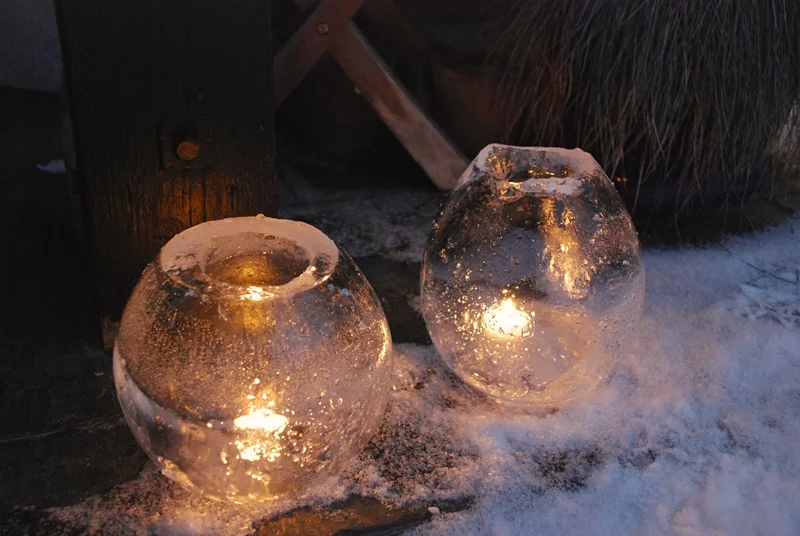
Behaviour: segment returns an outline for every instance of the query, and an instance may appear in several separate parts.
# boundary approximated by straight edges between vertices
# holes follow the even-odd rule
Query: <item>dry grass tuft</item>
[[[507,26],[491,52],[489,62],[498,80],[497,103],[507,123],[506,141],[534,145],[580,146],[596,155],[611,176],[637,176],[630,201],[635,206],[643,191],[673,192],[674,206],[664,208],[678,212],[687,208],[685,201],[703,195],[737,201],[754,190],[754,176],[761,186],[774,186],[785,173],[774,165],[761,172],[764,150],[783,131],[787,139],[794,139],[800,130],[798,115],[790,113],[800,94],[800,2],[794,0],[563,0],[516,0]],[[658,198],[643,204],[659,207]]]

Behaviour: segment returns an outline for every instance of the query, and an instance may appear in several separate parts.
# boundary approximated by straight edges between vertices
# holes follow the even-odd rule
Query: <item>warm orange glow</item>
[[[277,414],[267,408],[258,408],[235,419],[234,424],[237,429],[244,430],[261,431],[276,436],[284,430],[290,421],[283,415]],[[268,439],[254,438],[248,438],[241,440],[237,440],[233,442],[239,451],[239,458],[250,461],[257,461],[263,459],[271,462],[280,456],[281,447]]]
[[[275,414],[272,410],[265,408],[259,408],[254,410],[250,413],[239,417],[234,420],[234,424],[237,429],[262,430],[268,432],[281,433],[288,423],[288,419],[284,415]]]
[[[488,334],[496,338],[505,340],[522,339],[532,336],[534,327],[534,319],[535,313],[528,313],[522,310],[517,306],[512,298],[505,298],[501,302],[485,311],[483,314],[483,325]]]
[[[562,282],[563,288],[571,298],[580,299],[586,297],[591,279],[591,272],[581,253],[581,238],[575,228],[575,217],[571,209],[563,207],[560,212],[556,210],[555,204],[552,199],[544,199],[542,203],[542,211],[546,219],[545,234],[545,241],[546,245],[545,254],[549,257],[548,271],[552,280]]]
[[[243,295],[244,298],[251,301],[263,301],[265,298],[270,296],[269,294],[264,292],[263,288],[256,286],[248,286],[245,293]]]

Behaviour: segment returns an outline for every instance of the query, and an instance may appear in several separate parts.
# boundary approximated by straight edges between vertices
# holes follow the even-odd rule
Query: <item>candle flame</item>
[[[259,408],[254,410],[250,413],[239,417],[234,420],[235,427],[239,429],[261,430],[278,434],[282,432],[288,423],[288,419],[284,416],[279,414],[275,414],[272,410],[265,408]]]
[[[268,294],[260,287],[251,285],[246,288],[246,292],[241,296],[246,300],[258,302],[265,300],[268,296]]]
[[[234,424],[237,429],[262,431],[276,436],[282,432],[288,424],[288,417],[278,414],[267,408],[258,408],[235,419]],[[239,458],[250,461],[257,461],[263,459],[272,462],[280,456],[281,447],[279,443],[274,443],[268,439],[252,437],[233,441],[239,452]]]
[[[483,313],[483,323],[484,327],[489,334],[497,338],[509,340],[514,339],[523,339],[529,337],[533,334],[533,326],[535,313],[528,313],[518,308],[512,298],[506,298],[496,305],[490,308]]]

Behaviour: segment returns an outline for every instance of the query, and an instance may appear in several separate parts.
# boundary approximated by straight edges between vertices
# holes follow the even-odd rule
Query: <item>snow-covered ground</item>
[[[546,417],[512,416],[478,404],[453,411],[428,407],[457,432],[456,444],[468,446],[477,456],[463,471],[474,477],[478,499],[472,510],[440,517],[415,534],[579,535],[737,534],[800,535],[800,271],[800,219],[778,229],[709,248],[646,252],[647,298],[641,330],[609,383],[577,404]],[[400,348],[401,353],[430,353],[422,348]]]
[[[470,509],[441,515],[411,531],[415,535],[771,535],[800,535],[800,217],[775,229],[704,248],[646,251],[647,297],[640,329],[609,381],[580,401],[548,414],[531,414],[498,406],[465,386],[445,370],[432,347],[404,344],[395,346],[395,387],[381,432],[347,475],[297,502],[243,508],[208,501],[184,491],[147,467],[139,478],[75,506],[51,510],[54,518],[98,531],[152,534],[246,534],[252,532],[252,522],[303,504],[324,505],[353,493],[398,505],[414,503],[432,507],[454,498],[473,497]],[[354,255],[382,254],[417,260],[437,201],[429,195],[409,193],[404,203],[388,202],[389,193],[337,200],[328,198],[314,209],[314,221]],[[288,209],[284,216],[301,217],[304,209]],[[393,213],[391,207],[405,205],[417,208]],[[364,213],[375,212],[373,224],[364,223]]]

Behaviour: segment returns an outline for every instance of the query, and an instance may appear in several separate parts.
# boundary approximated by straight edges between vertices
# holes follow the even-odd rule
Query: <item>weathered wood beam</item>
[[[341,33],[349,20],[363,4],[364,0],[323,0],[276,55],[274,61],[275,83],[275,107],[279,106],[297,86],[329,48],[334,38]],[[302,2],[298,2],[302,10],[305,6]]]
[[[74,136],[75,169],[71,170],[80,195],[92,251],[103,315],[116,319],[144,266],[175,233],[203,221],[225,217],[275,212],[273,97],[270,3],[260,0],[169,0],[110,1],[106,0],[55,0],[64,60],[69,107]]]
[[[452,188],[469,163],[444,133],[427,115],[413,97],[397,79],[387,65],[354,24],[350,22],[331,46],[331,53],[358,90],[368,101],[382,119],[438,188],[446,190]]]

